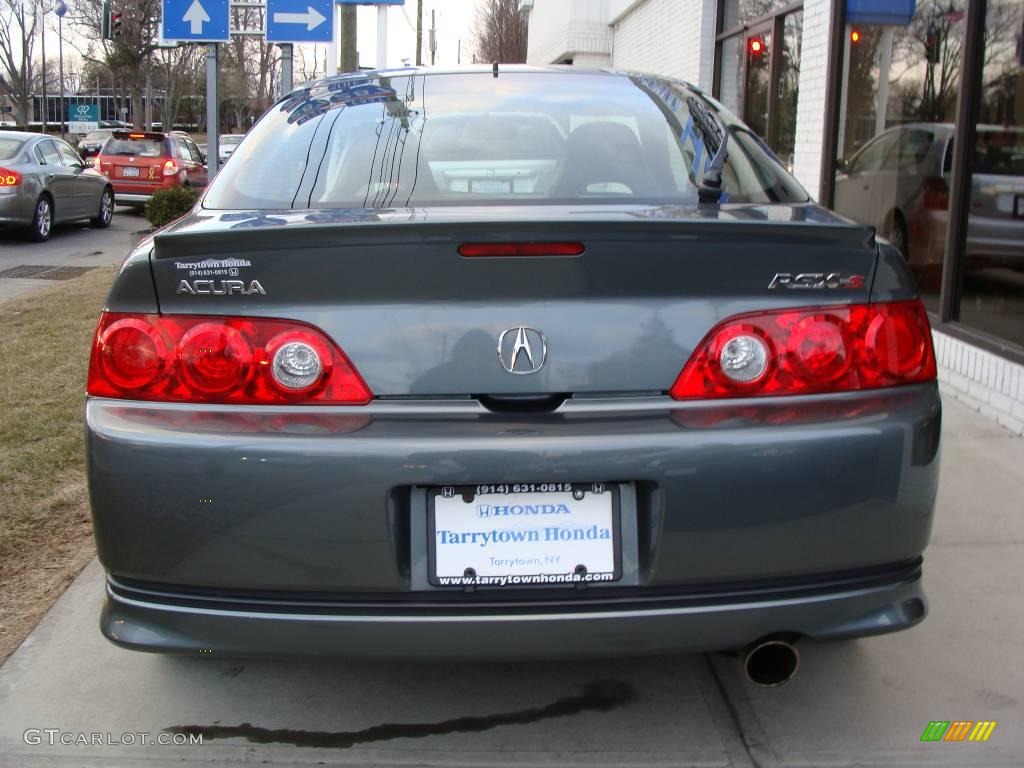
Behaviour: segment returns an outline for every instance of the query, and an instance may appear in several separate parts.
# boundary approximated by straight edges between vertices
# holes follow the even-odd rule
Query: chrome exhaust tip
[[[766,687],[777,687],[785,684],[798,672],[800,661],[799,652],[791,643],[779,638],[768,638],[757,641],[751,645],[743,656],[743,667],[747,679],[758,685]]]

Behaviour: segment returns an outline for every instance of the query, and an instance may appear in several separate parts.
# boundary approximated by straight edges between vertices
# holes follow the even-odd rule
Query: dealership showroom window
[[[943,270],[960,269],[962,284],[955,289],[957,306],[949,308],[962,325],[1024,349],[1024,65],[1024,3],[1019,0],[988,0],[984,22],[978,111],[969,188],[966,248],[962,255],[946,253],[947,231],[955,140],[959,88],[967,52],[965,3],[946,0],[921,0],[907,26],[851,25],[846,36],[845,116],[839,134],[840,169],[836,180],[834,206],[840,213],[876,226],[902,249],[926,293],[931,311],[938,313]]]

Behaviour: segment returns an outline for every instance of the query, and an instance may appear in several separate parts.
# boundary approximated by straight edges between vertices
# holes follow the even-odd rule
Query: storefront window
[[[955,124],[964,48],[967,0],[918,0],[911,23],[900,26],[848,26],[844,57],[838,168],[833,206],[841,214],[874,227],[900,249],[917,278],[929,309],[937,313],[943,271],[955,268],[946,247],[954,148],[961,131]],[[950,312],[964,325],[1024,347],[1024,45],[1024,3],[1019,0],[987,0],[980,114],[976,129],[962,286],[956,286]]]
[[[974,164],[964,277],[960,306],[960,323],[1024,347],[1024,69],[1019,39],[1024,32],[1024,3],[1019,0],[989,0],[986,21],[982,100]]]
[[[718,65],[715,93],[718,99],[739,117],[771,147],[784,165],[791,168],[794,147],[803,13],[798,4],[773,0],[726,0],[725,17],[717,49]],[[729,31],[730,23],[738,20],[747,26]]]
[[[774,14],[788,6],[793,5],[793,0],[727,0],[724,4],[724,18],[722,26],[722,31],[728,31],[734,28]]]
[[[965,0],[918,0],[913,18],[902,26],[874,26],[848,25],[846,33],[839,145],[840,159],[833,204],[839,213],[875,228],[902,252],[916,276],[930,309],[937,312],[945,250],[949,171],[949,147],[953,134],[962,55]]]

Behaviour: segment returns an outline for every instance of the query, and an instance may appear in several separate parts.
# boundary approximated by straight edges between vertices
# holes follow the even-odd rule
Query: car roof
[[[608,76],[627,77],[639,75],[669,82],[677,82],[696,92],[701,91],[696,86],[680,79],[652,73],[635,72],[604,68],[580,68],[570,65],[478,64],[453,67],[420,67],[412,66],[396,68],[361,70],[354,72],[341,73],[310,81],[293,89],[292,93],[300,92],[314,85],[326,85],[332,83],[369,78],[375,79],[380,78],[420,75],[425,76],[439,76],[461,74],[493,74],[496,66],[499,78],[502,73],[521,73],[550,74],[568,77]]]
[[[24,138],[22,139],[45,138],[60,138],[58,137],[52,137],[46,134],[34,132],[18,131],[6,131],[0,130],[0,138],[11,139]]]

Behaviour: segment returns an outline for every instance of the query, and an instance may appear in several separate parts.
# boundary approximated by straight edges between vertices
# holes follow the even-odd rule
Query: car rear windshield
[[[1024,176],[1024,131],[1016,130],[995,130],[983,128],[978,131],[974,163],[975,161],[974,173],[990,175]],[[951,173],[955,138],[947,143],[943,166],[944,173]]]
[[[17,156],[20,152],[25,142],[25,139],[2,138],[0,141],[0,160],[10,160]]]
[[[228,163],[210,188],[203,205],[216,209],[329,208],[377,208],[443,205],[571,204],[579,201],[641,204],[693,202],[710,157],[690,117],[685,86],[657,79],[616,75],[507,72],[495,77],[490,72],[348,79],[318,82],[278,103],[260,120],[236,154],[253,161]],[[805,202],[807,195],[763,145],[715,102],[705,102],[727,127],[730,136],[722,202]]]
[[[111,132],[108,130],[101,130],[88,133],[84,138],[85,141],[98,141],[103,140],[111,136]]]
[[[142,138],[122,138],[112,137],[104,146],[102,151],[103,155],[150,157],[160,157],[166,154],[163,140]]]

